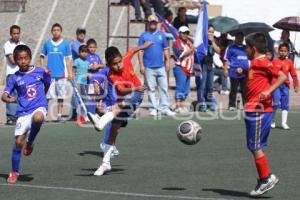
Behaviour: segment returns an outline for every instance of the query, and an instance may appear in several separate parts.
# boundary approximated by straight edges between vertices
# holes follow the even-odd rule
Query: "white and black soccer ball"
[[[181,123],[179,125],[177,129],[177,136],[180,141],[185,144],[189,145],[193,145],[197,143],[201,140],[202,128],[198,123],[192,120],[187,120],[189,121],[184,121]]]

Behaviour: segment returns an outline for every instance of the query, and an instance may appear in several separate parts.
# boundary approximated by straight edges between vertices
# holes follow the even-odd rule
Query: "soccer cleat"
[[[271,123],[271,128],[276,128],[276,123],[274,122]]]
[[[102,163],[100,166],[94,173],[95,176],[101,176],[110,171],[111,171],[111,165],[108,163]]]
[[[158,115],[157,110],[151,110],[149,113],[150,116],[157,116]]]
[[[199,112],[207,112],[207,108],[206,105],[200,105],[199,108]]]
[[[282,128],[285,130],[289,130],[290,128],[286,123],[284,124],[282,124]]]
[[[80,118],[76,120],[75,124],[80,125],[86,124],[86,122],[85,117],[81,116],[80,117]]]
[[[162,115],[170,116],[174,116],[177,114],[169,109],[165,109],[167,110],[161,112]]]
[[[250,192],[250,196],[259,196],[265,193],[275,187],[275,186],[279,181],[279,179],[273,174],[272,173],[266,181],[258,180],[258,183],[255,189]]]
[[[229,111],[236,111],[236,108],[234,107],[229,107]]]
[[[33,144],[30,144],[27,142],[24,147],[23,150],[23,154],[24,156],[28,156],[31,155],[31,154],[33,150]]]
[[[89,119],[92,123],[93,124],[95,129],[100,132],[101,130],[101,128],[99,128],[99,122],[100,118],[97,114],[93,114],[89,112],[88,111],[87,115]]]
[[[16,183],[18,179],[19,173],[16,172],[11,172],[9,175],[8,179],[7,177],[7,183],[10,184],[15,184]]]

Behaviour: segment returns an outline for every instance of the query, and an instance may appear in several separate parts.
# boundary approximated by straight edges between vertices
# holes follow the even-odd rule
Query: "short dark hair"
[[[92,44],[95,44],[97,47],[97,43],[95,39],[91,38],[89,40],[88,38],[86,45],[88,46]]]
[[[77,28],[76,33],[76,35],[81,34],[87,35],[86,34],[86,29],[82,28]]]
[[[105,50],[105,59],[108,66],[110,66],[112,63],[113,59],[115,59],[117,57],[122,57],[122,56],[118,48],[113,46],[109,47]]]
[[[13,55],[14,60],[17,60],[17,58],[20,52],[26,52],[30,58],[30,59],[32,58],[32,54],[30,48],[26,45],[17,45],[14,50]]]
[[[20,26],[16,25],[12,25],[10,28],[10,33],[11,35],[14,29],[18,29],[20,32],[21,30]]]
[[[288,43],[284,42],[285,43],[281,43],[278,48],[279,49],[283,47],[285,47],[289,50],[287,51],[290,51],[290,47]]]
[[[262,33],[255,33],[248,35],[246,38],[246,44],[248,47],[255,48],[259,53],[264,54],[266,53],[268,48],[266,36]]]
[[[60,28],[61,32],[63,29],[61,25],[62,24],[56,23],[54,23],[51,28],[51,31],[56,27]]]
[[[186,7],[179,7],[178,9],[178,13],[184,10],[187,10]]]
[[[81,45],[79,48],[79,52],[87,52],[88,50],[87,45]]]
[[[165,11],[164,18],[173,16],[173,14],[171,10],[168,9]]]

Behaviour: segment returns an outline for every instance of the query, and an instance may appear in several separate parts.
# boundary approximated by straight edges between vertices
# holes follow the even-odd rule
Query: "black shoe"
[[[12,126],[16,124],[16,121],[11,119],[7,119],[6,125]]]

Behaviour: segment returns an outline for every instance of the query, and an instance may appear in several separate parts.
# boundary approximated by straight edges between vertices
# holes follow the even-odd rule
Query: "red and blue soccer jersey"
[[[43,69],[39,67],[33,66],[31,67],[33,68],[26,72],[17,71],[14,75],[11,76],[5,88],[4,92],[11,95],[15,89],[18,95],[17,98],[18,103],[17,114],[18,117],[24,116],[30,114],[35,110],[40,107],[48,108],[48,103],[46,97],[45,91],[49,88],[51,82],[51,78],[49,74]]]
[[[273,79],[278,77],[278,75],[279,69],[273,66],[272,62],[268,60],[268,58],[264,55],[252,60],[250,68],[248,73],[246,89],[247,91],[246,98],[245,111],[248,112],[272,112],[272,98],[270,95],[267,99],[263,100],[260,99],[260,94],[271,86]]]
[[[113,83],[116,88],[118,94],[120,94],[123,89],[126,88],[130,88],[142,86],[141,82],[135,73],[134,70],[133,66],[131,61],[135,53],[135,50],[131,48],[125,56],[123,56],[122,65],[123,63],[123,70],[120,72],[114,72],[110,71],[109,76],[109,80]]]

